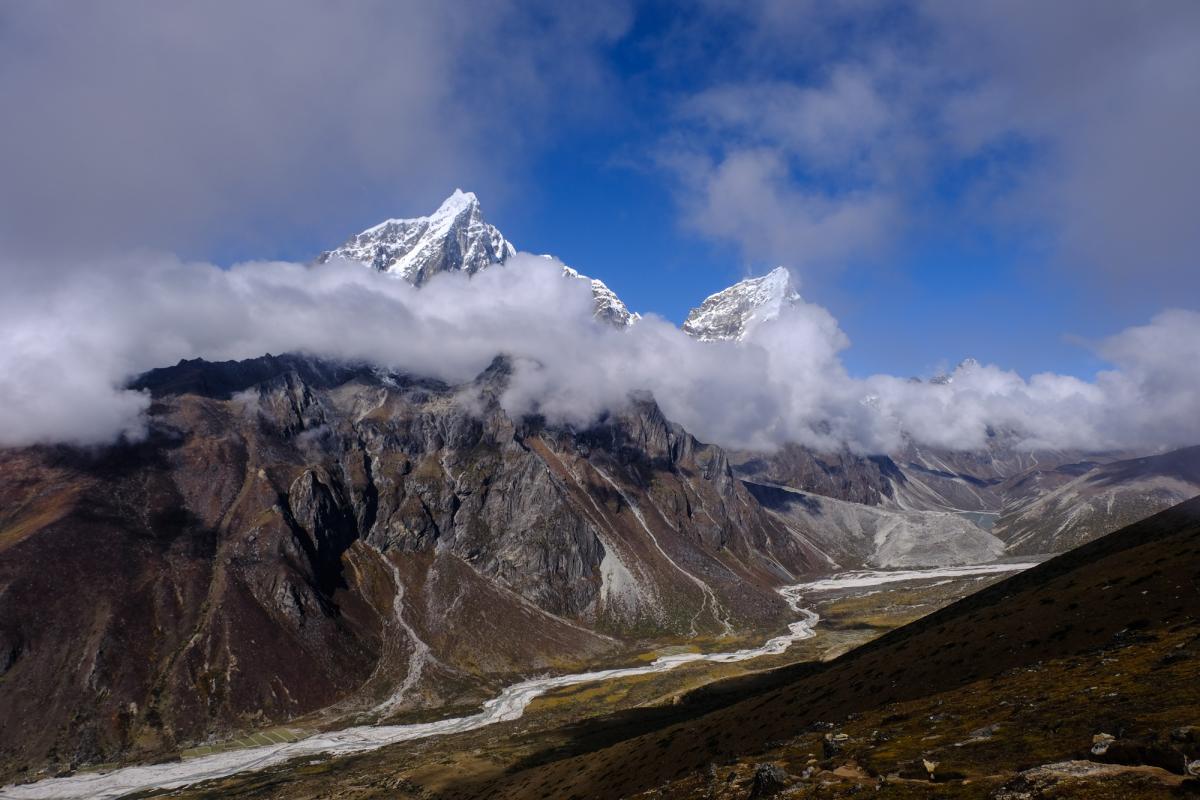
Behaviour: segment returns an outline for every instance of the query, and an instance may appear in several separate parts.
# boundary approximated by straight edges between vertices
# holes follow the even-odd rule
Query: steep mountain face
[[[777,318],[783,309],[800,301],[800,296],[792,287],[789,273],[784,267],[778,267],[763,277],[747,279],[710,296],[690,312],[682,327],[684,332],[702,341],[742,340],[756,327],[765,321]]]
[[[845,451],[822,453],[790,442],[770,453],[735,451],[732,456],[737,474],[749,480],[866,505],[898,510],[948,510],[996,514],[1007,504],[1045,491],[1062,470],[1089,469],[1102,461],[1112,460],[1116,455],[1062,451],[1041,451],[1034,453],[1013,448],[1005,438],[996,436],[980,451],[958,451],[909,445],[896,453],[867,456]]]
[[[419,287],[436,275],[445,272],[463,272],[471,276],[488,267],[504,263],[518,251],[493,225],[484,221],[480,204],[475,194],[457,189],[432,215],[409,219],[389,219],[358,234],[339,247],[321,254],[316,260],[320,265],[336,259],[361,263],[376,270],[401,278]],[[588,281],[592,291],[597,319],[619,327],[631,325],[639,318],[602,281],[589,278],[568,267],[564,271],[564,277]]]
[[[935,563],[934,558],[954,559],[957,554],[979,561],[1000,542],[1008,555],[1032,555],[1064,552],[1200,494],[1200,447],[1140,458],[1120,458],[1120,454],[1073,451],[1027,451],[1012,447],[1009,439],[997,434],[979,451],[952,451],[911,445],[894,455],[866,457],[847,452],[820,454],[791,443],[770,454],[733,453],[734,469],[748,483],[784,490],[772,512],[785,514],[814,537],[813,542],[841,563],[888,564],[881,554],[853,544],[865,531],[883,524],[891,531],[913,531],[914,539],[935,547],[936,556],[927,553],[925,563]],[[752,489],[762,501],[768,488]]]
[[[497,402],[509,374],[501,360],[470,384],[454,387],[360,367],[270,356],[241,363],[186,362],[149,373],[135,384],[153,394],[148,440],[89,452],[63,447],[0,451],[0,468],[9,479],[0,489],[0,691],[0,750],[6,770],[155,754],[326,708],[378,715],[457,702],[477,702],[515,674],[566,666],[622,652],[634,638],[719,635],[777,626],[788,612],[773,587],[819,568],[825,558],[787,523],[766,512],[733,474],[721,449],[700,444],[645,399],[583,431],[553,428],[536,419],[509,419]]]
[[[880,493],[879,506],[905,511],[953,510],[965,514],[1003,540],[1010,555],[1028,555],[1064,552],[1200,494],[1200,448],[1195,447],[1147,457],[1129,458],[1113,452],[1029,451],[1012,447],[1010,438],[998,434],[980,451],[952,451],[910,446],[888,459],[897,467],[886,476],[887,485]]]
[[[1025,498],[1007,506],[996,522],[995,534],[1005,540],[1010,551],[1019,554],[1061,552],[1085,543],[1200,494],[1200,447],[1192,447],[1159,455],[1100,464],[1077,464],[1029,473],[1007,488],[1026,492]]]
[[[929,383],[939,385],[949,385],[953,383],[956,375],[979,367],[979,362],[972,357],[966,357],[959,362],[954,371],[950,373],[942,373],[931,378]]]
[[[1076,798],[1175,797],[1195,792],[1192,763],[1200,759],[1200,739],[1194,726],[1200,675],[1196,575],[1200,565],[1200,499],[1196,499],[1009,578],[827,663],[795,665],[742,683],[735,704],[684,722],[597,745],[580,754],[517,769],[487,781],[439,793],[443,798],[644,797],[691,799],[761,797],[909,797]]]

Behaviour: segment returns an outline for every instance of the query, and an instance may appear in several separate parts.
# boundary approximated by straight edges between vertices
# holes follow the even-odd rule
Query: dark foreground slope
[[[1196,791],[1185,766],[1200,757],[1200,499],[1184,503],[998,584],[825,665],[795,668],[787,685],[756,693],[736,705],[581,755],[513,773],[497,784],[458,787],[455,797],[565,798],[672,797],[684,798],[765,796],[786,786],[786,796],[843,796],[869,789],[877,797],[1178,797]],[[1103,754],[1092,754],[1093,738],[1101,733],[1117,737]],[[924,761],[936,765],[931,783]]]

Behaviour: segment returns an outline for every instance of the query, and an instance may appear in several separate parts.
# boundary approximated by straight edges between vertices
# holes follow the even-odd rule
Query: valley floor
[[[849,573],[789,590],[800,617],[789,632],[761,646],[732,650],[728,640],[706,644],[707,655],[694,643],[677,643],[646,653],[642,665],[527,681],[509,688],[478,712],[457,717],[399,725],[354,727],[316,733],[299,727],[266,731],[233,747],[185,753],[182,761],[75,775],[1,790],[0,797],[29,798],[144,796],[155,788],[210,782],[181,794],[193,797],[237,796],[314,797],[338,796],[350,786],[375,787],[360,795],[356,790],[344,796],[395,796],[398,789],[435,793],[469,776],[474,783],[522,766],[554,758],[698,715],[734,701],[772,678],[769,669],[811,661],[828,660],[1030,564],[1022,563],[930,570]],[[820,617],[819,636],[809,626]]]

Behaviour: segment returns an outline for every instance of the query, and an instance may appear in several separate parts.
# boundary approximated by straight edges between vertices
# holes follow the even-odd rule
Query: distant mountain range
[[[881,525],[891,534],[873,551],[845,551],[851,560],[880,565],[909,564],[914,556],[898,543],[907,541],[923,552],[922,563],[937,563],[940,554],[955,551],[963,557],[985,559],[1002,550],[1021,554],[1059,552],[1200,492],[1200,480],[1186,473],[1172,484],[1163,476],[1151,492],[1130,472],[1121,473],[1140,488],[1115,488],[1106,495],[1104,512],[1082,510],[1063,496],[1074,489],[1064,486],[1055,497],[1041,498],[1065,476],[1133,455],[1128,453],[1030,451],[1013,446],[1012,438],[997,431],[982,451],[967,452],[933,449],[912,444],[895,453],[867,459],[847,452],[818,454],[792,444],[773,454],[732,453],[736,473],[749,481],[879,507],[872,512],[851,509],[843,515],[805,515],[795,493],[779,501],[815,529],[829,530],[829,550],[836,551],[855,533]],[[386,220],[318,257],[319,264],[338,258],[363,264],[420,286],[439,273],[456,271],[471,274],[508,261],[517,250],[495,227],[485,222],[475,194],[457,190],[429,217]],[[780,266],[763,276],[745,279],[708,297],[688,314],[681,330],[702,342],[741,341],[803,301],[786,269]],[[564,277],[590,282],[596,318],[622,328],[640,319],[602,282],[565,267]],[[949,385],[961,374],[980,367],[976,360],[966,357],[952,372],[932,377],[931,383]],[[1072,520],[1051,526],[1048,519],[1073,514]],[[933,539],[943,542],[943,550],[931,545]]]

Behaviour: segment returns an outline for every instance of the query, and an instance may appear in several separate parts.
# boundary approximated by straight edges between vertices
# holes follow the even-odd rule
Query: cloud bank
[[[537,411],[556,421],[581,426],[626,403],[631,392],[650,391],[668,416],[702,439],[732,447],[768,449],[790,441],[825,450],[847,447],[860,452],[892,452],[907,442],[959,449],[982,447],[990,430],[1010,433],[1029,448],[1152,449],[1200,442],[1200,313],[1172,310],[1096,344],[1113,368],[1088,381],[1047,373],[1028,378],[992,365],[961,366],[945,385],[883,375],[856,380],[840,362],[848,340],[828,310],[802,302],[776,320],[759,326],[745,343],[698,343],[661,318],[649,316],[627,331],[594,322],[588,286],[561,278],[559,262],[524,254],[473,277],[442,274],[421,289],[356,265],[338,262],[319,267],[277,262],[245,263],[228,270],[148,253],[78,266],[15,270],[12,288],[0,298],[0,446],[59,441],[93,445],[144,432],[147,396],[123,388],[135,374],[185,358],[238,359],[289,351],[364,362],[456,383],[472,379],[499,353],[511,355],[519,365],[503,403],[512,415]]]

